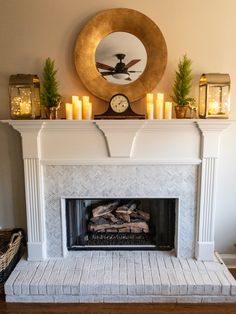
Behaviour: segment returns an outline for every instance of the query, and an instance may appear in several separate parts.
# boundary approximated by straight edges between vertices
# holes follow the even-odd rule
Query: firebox
[[[175,246],[176,217],[177,199],[172,198],[164,199],[146,198],[136,199],[132,198],[118,199],[84,199],[66,199],[66,218],[67,240],[67,246],[68,250],[80,250],[123,249],[136,250],[140,249],[157,250],[172,250]]]

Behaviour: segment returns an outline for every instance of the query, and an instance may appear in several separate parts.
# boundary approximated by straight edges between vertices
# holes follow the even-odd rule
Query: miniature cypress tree
[[[56,76],[57,70],[55,70],[55,62],[49,57],[45,60],[45,64],[43,70],[43,80],[41,97],[42,103],[45,107],[54,107],[58,106],[61,100],[61,96],[58,92],[58,83],[56,79]]]
[[[178,70],[174,73],[176,73],[176,75],[173,87],[173,94],[172,99],[176,104],[180,106],[184,106],[189,104],[194,101],[194,99],[189,97],[188,96],[190,92],[192,83],[192,73],[191,69],[192,61],[188,58],[186,54],[185,54],[178,64]]]

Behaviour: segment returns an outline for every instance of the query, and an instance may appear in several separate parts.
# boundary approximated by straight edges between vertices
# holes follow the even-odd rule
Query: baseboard
[[[236,268],[236,254],[220,254],[221,257],[225,264],[228,268]]]

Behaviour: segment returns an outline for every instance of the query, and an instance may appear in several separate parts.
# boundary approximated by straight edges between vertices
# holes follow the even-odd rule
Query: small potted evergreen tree
[[[55,70],[55,62],[49,57],[48,57],[45,62],[42,75],[43,75],[42,91],[41,96],[42,105],[43,105],[45,109],[46,117],[50,119],[56,119],[57,117],[57,111],[59,108],[61,104],[62,99],[60,94],[58,92],[58,83],[56,79],[57,70]]]
[[[191,68],[192,62],[187,56],[186,53],[179,62],[178,64],[178,68],[175,73],[176,75],[173,87],[173,92],[172,99],[176,104],[175,108],[176,118],[186,118],[187,112],[189,105],[195,101],[194,98],[189,97],[190,89],[191,91],[192,81],[192,72]]]

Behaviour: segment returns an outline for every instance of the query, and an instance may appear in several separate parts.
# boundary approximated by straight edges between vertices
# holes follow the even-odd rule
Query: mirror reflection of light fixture
[[[9,81],[9,88],[11,119],[31,119],[40,118],[41,113],[40,108],[40,84],[39,79],[37,75],[25,74],[19,74],[15,75],[11,75]]]
[[[115,73],[111,75],[116,79],[121,79],[125,80],[125,79],[129,78],[129,74],[127,73]]]
[[[128,55],[124,53],[116,53],[111,56],[116,58],[114,65],[114,60],[106,59],[109,61],[104,61],[104,57],[99,54],[99,57],[97,57],[98,53],[97,54],[98,48],[96,51],[96,66],[99,72],[105,79],[111,83],[120,84],[128,84],[134,81],[143,73],[144,69],[144,63],[146,67],[146,55],[144,56],[144,60],[142,60],[140,52],[131,53]],[[131,38],[135,42],[138,47],[137,43],[138,41],[142,45],[145,52],[146,53],[145,49],[141,42],[134,36],[130,34],[126,35],[123,34],[127,34],[123,32],[117,33],[112,33],[117,34],[118,38],[121,33],[123,38]],[[138,64],[138,70],[134,66]],[[111,34],[110,35],[106,37],[111,37]],[[120,42],[124,42],[121,39]],[[114,35],[112,37],[114,40]],[[107,48],[106,50],[111,50]],[[106,56],[108,55],[104,53]],[[139,56],[137,59],[137,55]],[[135,41],[133,39],[134,37]],[[135,56],[136,57],[130,57]],[[141,50],[143,49],[138,49]]]
[[[230,110],[230,78],[229,74],[209,73],[207,74],[202,74],[199,83],[199,118],[228,118]]]

